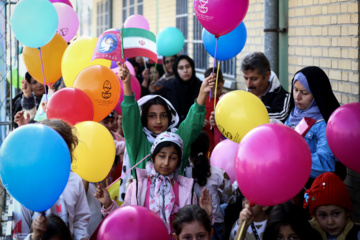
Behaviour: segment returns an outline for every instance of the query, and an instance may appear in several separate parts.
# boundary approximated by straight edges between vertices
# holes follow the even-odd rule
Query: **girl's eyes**
[[[334,212],[333,214],[334,216],[338,216],[342,213],[338,212]]]
[[[163,118],[167,118],[168,117],[167,114],[164,114],[160,116]]]

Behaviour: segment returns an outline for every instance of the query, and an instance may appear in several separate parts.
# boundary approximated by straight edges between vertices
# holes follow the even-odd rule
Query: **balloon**
[[[99,229],[97,236],[97,240],[103,240],[116,239],[121,235],[121,239],[132,240],[148,239],[149,240],[161,239],[164,240],[170,239],[167,229],[161,218],[157,216],[154,212],[141,206],[132,205],[130,206],[125,206],[117,209],[107,217],[103,221]]]
[[[236,156],[239,146],[239,144],[232,141],[228,139],[226,139],[217,144],[213,150],[213,151],[210,158],[210,164],[213,166],[221,168],[223,170],[229,175],[231,182],[235,182],[235,171],[234,164]]]
[[[21,86],[21,82],[24,78],[21,76],[19,76],[17,68],[13,68],[11,71],[12,82],[12,86],[16,88],[20,88]],[[10,85],[10,70],[7,74],[7,80]],[[19,82],[18,80],[19,77]]]
[[[85,121],[75,125],[77,135],[79,142],[73,153],[74,157],[71,167],[72,171],[78,174],[82,178],[90,182],[100,182],[107,176],[113,164],[115,157],[115,144],[112,136],[108,129],[99,123],[91,121]]]
[[[130,74],[135,76],[136,75],[135,72],[133,65],[128,61],[125,61],[125,63],[127,67],[129,70]]]
[[[240,144],[235,163],[236,178],[240,189],[246,198],[255,203],[262,206],[270,206],[282,203],[291,199],[304,187],[310,175],[312,162],[310,149],[304,138],[288,126],[281,124],[266,124],[255,128],[248,133],[243,139]]]
[[[133,91],[135,95],[135,99],[138,100],[140,99],[141,95],[141,86],[137,78],[133,75],[131,75],[131,86]],[[122,81],[118,78],[121,88],[120,97],[118,102],[114,110],[120,114],[122,114],[121,106],[121,102],[122,102],[124,98],[124,94],[123,85]],[[118,70],[119,72],[119,67],[111,70],[117,75]],[[130,67],[129,69],[129,70],[131,74]],[[129,64],[131,64],[130,62]]]
[[[358,149],[360,140],[360,103],[358,102],[356,103],[349,103],[342,106],[336,109],[331,115],[328,121],[326,131],[326,135],[329,146],[335,157],[347,167],[356,172],[360,173],[360,153]]]
[[[194,11],[197,18],[203,27],[211,33],[216,36],[221,36],[226,34],[230,32],[238,26],[243,20],[247,12],[249,4],[249,0],[213,0],[209,1],[199,0],[194,0]]]
[[[13,197],[19,202],[27,208],[36,212],[43,212],[53,206],[63,191],[69,179],[71,159],[68,147],[62,137],[56,131],[49,127],[41,124],[29,124],[18,128],[7,136],[0,149],[0,173],[2,183]]]
[[[93,120],[94,116],[94,108],[92,103],[89,97],[82,90],[74,88],[63,88],[53,94],[53,95],[49,100],[47,104],[47,110],[46,114],[48,119],[55,118],[61,119],[67,122],[71,125],[75,125],[79,122],[85,121],[89,121]]]
[[[124,25],[125,28],[139,28],[147,30],[149,30],[149,24],[147,20],[144,16],[136,14],[130,16],[125,20]]]
[[[156,41],[158,54],[162,56],[172,56],[180,52],[184,45],[184,36],[182,32],[178,29],[174,27],[167,27],[162,30],[158,33]]]
[[[79,27],[79,19],[75,10],[71,6],[64,3],[55,3],[53,4],[57,12],[59,20],[58,28],[57,29],[57,33],[61,35],[65,40],[67,42],[68,42],[73,39],[73,38],[76,34]]]
[[[64,53],[61,64],[61,68],[64,82],[67,87],[72,87],[76,77],[80,72],[80,71],[89,66],[96,65],[102,65],[108,67],[111,65],[111,61],[103,59],[98,59],[91,61],[92,56],[94,51],[97,40],[97,38],[91,37],[84,37],[78,39],[69,45],[69,46]]]
[[[74,81],[73,87],[83,90],[90,98],[93,104],[94,108],[94,121],[98,122],[104,119],[107,115],[113,111],[115,107],[119,100],[120,94],[120,86],[119,81],[117,77],[113,72],[113,71],[106,67],[101,65],[94,66],[90,66],[81,71]]]
[[[123,203],[123,202],[118,200],[120,199],[119,197],[120,181],[123,181],[120,179],[118,180],[109,187],[107,189],[110,195],[111,199],[115,199],[116,197],[116,202],[120,207]]]
[[[234,57],[241,52],[244,47],[246,42],[247,36],[246,28],[243,22],[229,33],[225,35],[218,38],[218,43],[216,55],[216,59],[223,61],[230,59]],[[211,56],[215,58],[216,38],[213,34],[209,33],[206,29],[203,29],[202,35],[202,39],[205,47],[207,51]]]
[[[33,48],[38,48],[43,46],[50,42],[53,38],[56,32],[58,25],[58,17],[55,9],[53,5],[47,0],[22,0],[16,4],[15,8],[10,21],[12,30],[19,41],[26,46]]]
[[[266,108],[260,99],[254,95],[252,93],[240,90],[235,90],[237,91],[232,91],[224,95],[219,101],[215,109],[215,117],[217,126],[220,132],[227,138],[237,143],[239,143],[244,136],[252,129],[260,125],[265,124],[270,122],[269,117]]]
[[[73,7],[70,1],[68,0],[48,0],[52,3],[63,3],[68,5],[72,7]]]
[[[44,71],[45,77],[45,82],[48,84],[52,84],[59,80],[62,75],[61,70],[61,63],[63,55],[65,51],[68,46],[66,42],[59,34],[55,34],[54,38],[47,44],[41,48],[41,53]],[[39,50],[35,48],[24,47],[23,52],[24,61],[29,73],[36,80],[42,84],[44,84],[40,54]]]

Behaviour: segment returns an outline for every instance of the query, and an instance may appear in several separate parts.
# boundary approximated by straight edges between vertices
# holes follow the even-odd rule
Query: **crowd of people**
[[[325,240],[360,239],[360,227],[351,221],[352,204],[349,193],[344,183],[344,167],[331,152],[326,139],[326,124],[332,112],[340,106],[332,91],[329,78],[323,70],[315,66],[305,67],[294,74],[290,94],[282,87],[266,56],[260,52],[246,54],[242,60],[241,69],[247,89],[264,103],[272,123],[283,124],[295,128],[304,117],[314,118],[316,122],[305,135],[305,139],[310,148],[312,160],[311,174],[304,190],[288,201],[274,206],[261,206],[244,197],[236,182],[232,182],[224,170],[210,165],[209,156],[219,140],[215,139],[216,121],[214,110],[214,101],[218,101],[224,94],[224,78],[220,70],[210,68],[205,72],[203,82],[196,77],[194,61],[187,55],[163,57],[163,65],[147,64],[140,58],[130,60],[134,67],[136,76],[141,84],[141,98],[136,101],[131,85],[131,75],[126,65],[120,65],[118,75],[123,84],[124,98],[121,104],[122,115],[114,111],[99,122],[110,131],[115,143],[116,151],[113,167],[102,183],[90,183],[82,179],[76,173],[71,172],[66,188],[53,207],[43,213],[31,212],[15,200],[13,239],[46,240],[50,239],[75,240],[96,239],[99,228],[109,214],[122,206],[133,205],[142,206],[156,213],[164,222],[170,239],[203,239],[290,240],[321,239]],[[33,123],[34,115],[46,88],[27,73],[21,85],[22,92],[14,100],[14,127]],[[36,124],[45,124],[57,131],[64,139],[72,153],[78,141],[72,126],[59,119],[47,119]],[[118,193],[113,199],[106,187],[121,177]]]

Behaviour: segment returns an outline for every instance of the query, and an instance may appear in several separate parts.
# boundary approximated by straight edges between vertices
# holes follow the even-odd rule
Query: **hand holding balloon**
[[[43,217],[41,214],[36,218],[35,218],[32,225],[33,231],[32,236],[31,234],[31,239],[34,240],[40,240],[42,236],[46,230],[47,226],[47,219],[44,215]]]
[[[128,96],[132,96],[133,92],[131,86],[131,75],[126,65],[125,64],[123,65],[119,62],[117,63],[119,66],[118,77],[120,78],[123,83],[124,89],[124,95]]]
[[[201,105],[205,105],[206,103],[206,99],[209,94],[210,90],[214,88],[216,79],[216,75],[212,73],[208,77],[203,80],[199,93],[197,100],[197,104]]]
[[[112,203],[112,201],[110,197],[109,192],[101,185],[103,184],[98,184],[96,190],[95,194],[94,192],[94,197],[98,199],[98,201],[102,203],[103,204],[105,209],[109,208]]]

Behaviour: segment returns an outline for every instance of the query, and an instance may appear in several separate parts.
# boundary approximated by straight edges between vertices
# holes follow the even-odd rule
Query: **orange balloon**
[[[94,121],[98,122],[104,119],[107,115],[113,111],[119,100],[120,96],[120,84],[118,79],[116,75],[113,71],[106,67],[101,65],[93,65],[95,66],[90,66],[84,69],[79,73],[75,79],[73,86],[75,88],[81,89],[83,91],[89,96],[93,104],[94,108]]]
[[[67,44],[63,37],[56,33],[52,40],[47,44],[40,48],[41,52],[46,84],[52,84],[59,80],[62,75],[61,70],[61,65],[62,57],[68,45]],[[44,83],[39,49],[27,47],[25,45],[23,52],[24,62],[28,71],[34,79],[43,84]]]

